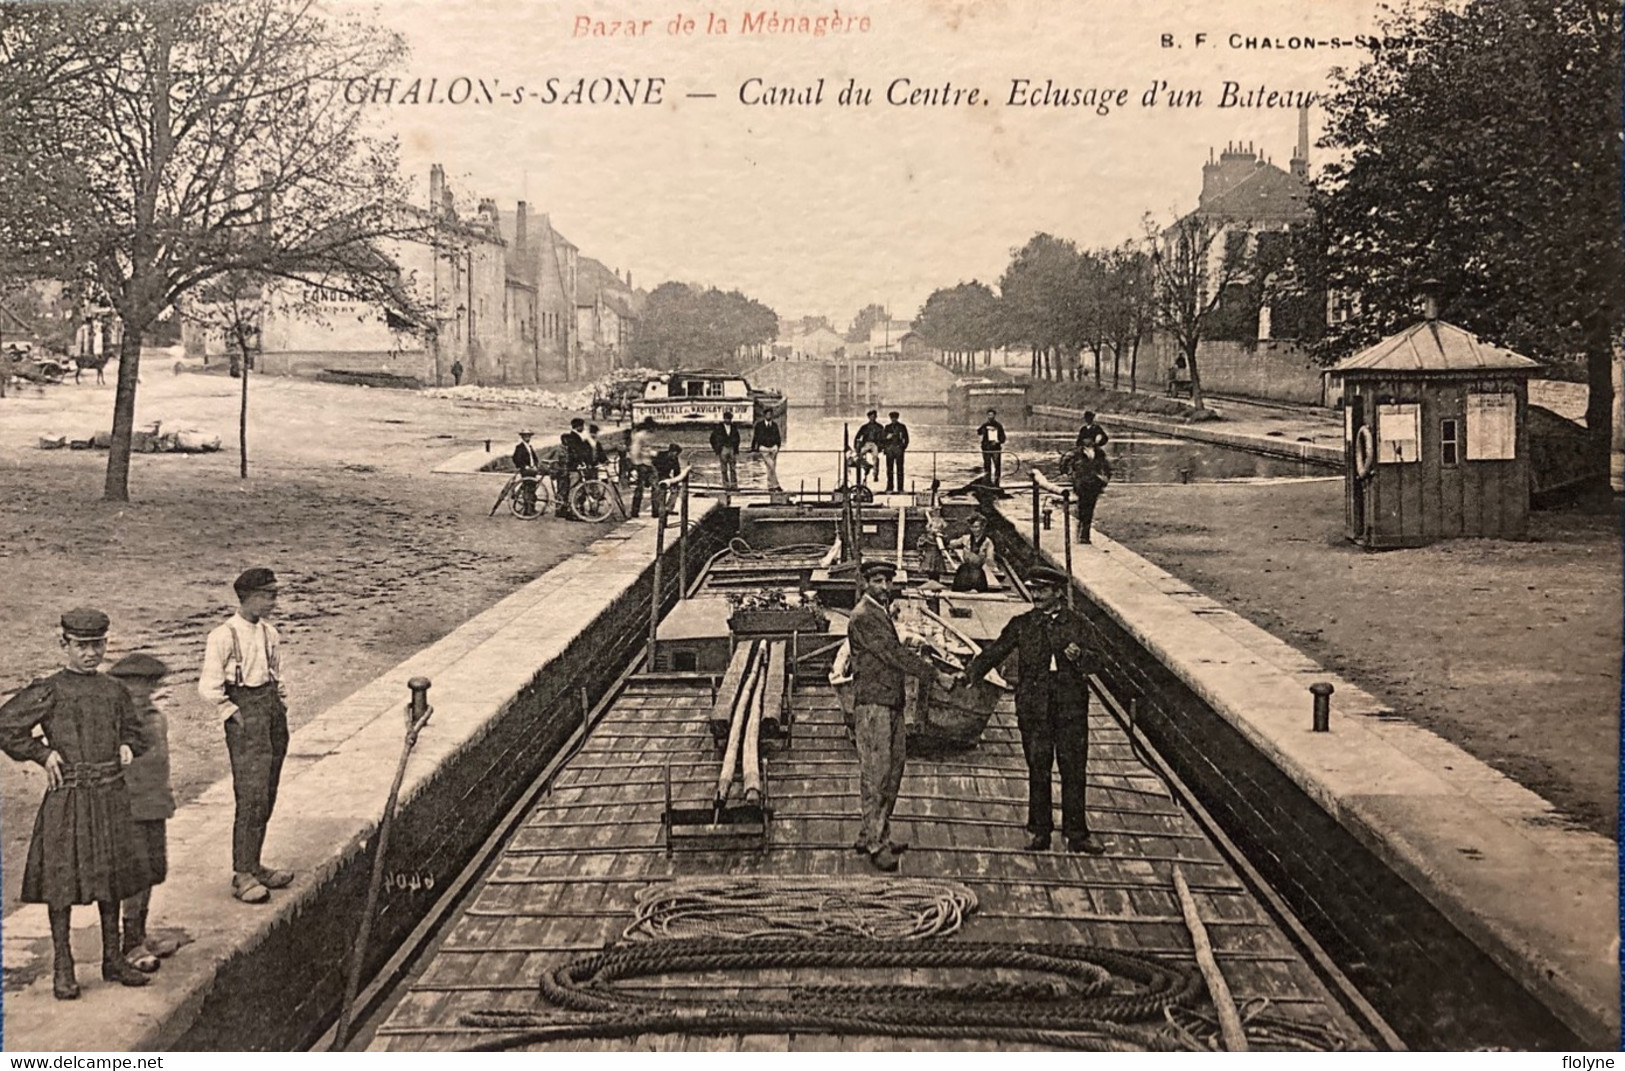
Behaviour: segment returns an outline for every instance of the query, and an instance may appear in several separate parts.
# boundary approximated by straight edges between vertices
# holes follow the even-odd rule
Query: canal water
[[[1223,446],[1126,429],[1113,429],[1108,420],[1105,425],[1111,437],[1107,450],[1115,480],[1140,484],[1177,484],[1325,476],[1324,469],[1299,461],[1265,456]],[[911,436],[905,463],[905,481],[919,492],[927,491],[934,476],[947,490],[963,486],[982,474],[982,459],[974,428],[947,423],[948,409],[917,407],[901,414]],[[842,445],[864,423],[861,415],[851,419],[819,415],[817,410],[791,409],[788,419],[786,441],[778,462],[780,483],[787,491],[827,489],[840,483]],[[1055,479],[1060,453],[1074,445],[1076,432],[1009,430],[1003,458],[1007,485],[1017,465],[1036,466]],[[703,440],[684,439],[686,459],[695,464],[698,483],[715,483],[718,475],[715,459]],[[766,486],[760,459],[746,452],[740,457],[739,476],[742,486]]]

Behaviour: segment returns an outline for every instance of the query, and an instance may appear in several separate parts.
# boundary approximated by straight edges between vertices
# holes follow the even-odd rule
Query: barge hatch
[[[549,1036],[548,1025],[582,1023],[584,1013],[553,1007],[538,991],[542,974],[624,943],[642,899],[704,877],[769,887],[792,880],[870,890],[884,881],[854,849],[859,770],[836,697],[817,667],[807,667],[792,686],[794,734],[761,747],[772,821],[761,846],[668,844],[663,825],[668,790],[679,807],[704,807],[714,796],[718,758],[712,730],[713,679],[669,673],[627,677],[575,752],[552,765],[532,804],[487,857],[477,860],[430,938],[398,959],[406,964],[371,1005],[350,1048],[384,1051],[442,1051],[494,1047],[582,1050],[1053,1049],[1014,1033],[945,1037],[921,1029],[852,1033],[766,1026],[727,1031],[672,1017],[642,1033],[625,1023]],[[910,755],[892,826],[909,843],[898,879],[966,886],[976,899],[955,933],[915,941],[921,949],[962,945],[1091,946],[1176,970],[1189,980],[1197,999],[1143,1027],[1183,1041],[1218,1046],[1217,1018],[1207,998],[1173,874],[1182,873],[1254,1049],[1389,1048],[1397,1040],[1267,889],[1257,889],[1257,874],[1183,802],[1184,794],[1122,721],[1123,707],[1098,695],[1090,705],[1089,808],[1092,827],[1108,848],[1104,855],[1025,851],[1026,772],[1010,697],[1004,697],[977,748],[931,757]],[[1026,975],[1005,965],[988,972],[928,965],[857,971],[841,965],[784,967],[765,961],[759,968],[665,973],[622,984],[628,992],[680,1001],[799,1001],[816,987],[885,984],[965,989],[967,981],[1019,987]]]

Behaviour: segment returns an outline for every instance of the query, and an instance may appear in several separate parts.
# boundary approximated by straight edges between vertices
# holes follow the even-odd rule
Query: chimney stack
[[[1439,312],[1439,292],[1442,286],[1440,280],[1431,277],[1422,281],[1419,289],[1422,295],[1424,319],[1430,322],[1437,321]]]
[[[527,252],[528,230],[528,205],[526,201],[520,200],[517,204],[515,222],[515,229],[514,248],[518,254],[523,255]]]
[[[443,213],[446,192],[444,170],[440,164],[433,164],[430,171],[429,192],[428,202],[431,215],[437,216]]]
[[[1305,105],[1298,108],[1298,139],[1295,153],[1290,163],[1290,170],[1293,175],[1306,179],[1308,175],[1309,131],[1309,107]]]

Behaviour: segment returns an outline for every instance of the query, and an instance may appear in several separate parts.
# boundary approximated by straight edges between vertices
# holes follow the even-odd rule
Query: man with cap
[[[595,445],[587,439],[585,419],[573,418],[570,423],[570,430],[560,435],[563,458],[564,472],[559,482],[556,509],[556,515],[575,519],[569,507],[570,491],[585,478],[585,470],[594,465],[596,452]]]
[[[275,609],[278,592],[277,580],[271,569],[258,567],[245,570],[233,583],[239,602],[239,611],[209,634],[198,685],[199,695],[212,704],[223,721],[232,771],[235,808],[232,843],[232,896],[245,903],[259,904],[269,900],[269,890],[284,888],[293,880],[292,872],[264,867],[261,857],[268,822],[273,812],[289,738],[285,680],[279,654],[280,634],[264,619]]]
[[[733,422],[733,415],[731,411],[723,411],[721,424],[714,426],[710,434],[709,443],[718,460],[722,483],[724,488],[731,491],[737,489],[737,458],[741,445],[741,436],[738,428]]]
[[[19,762],[33,761],[45,769],[47,786],[35,823],[22,879],[20,901],[46,904],[53,946],[53,996],[64,1001],[80,996],[70,942],[71,906],[96,902],[101,920],[103,980],[129,986],[145,986],[151,979],[125,962],[120,947],[119,901],[153,884],[143,843],[132,828],[124,770],[148,746],[130,694],[115,680],[97,671],[106,653],[108,617],[96,609],[80,608],[62,614],[60,624],[65,669],[32,683],[0,707],[0,750]]]
[[[516,471],[521,478],[519,489],[523,509],[526,515],[534,513],[536,508],[536,482],[540,474],[540,456],[530,441],[534,433],[531,428],[524,428],[519,433],[520,442],[515,447],[512,456],[512,462]]]
[[[1089,831],[1085,803],[1088,734],[1089,676],[1095,666],[1086,653],[1087,636],[1083,619],[1065,606],[1063,593],[1068,578],[1056,570],[1041,566],[1027,580],[1036,608],[1011,619],[997,638],[968,664],[962,676],[975,682],[1016,652],[1019,672],[1016,688],[1017,721],[1029,774],[1028,850],[1041,851],[1050,848],[1054,825],[1051,769],[1058,763],[1062,785],[1062,831],[1069,851],[1100,854],[1106,849]]]
[[[1007,439],[1004,427],[997,419],[995,409],[988,408],[986,421],[977,429],[984,466],[984,482],[995,487],[999,487],[1002,474],[1002,449]]]
[[[1077,541],[1086,544],[1092,543],[1091,534],[1093,518],[1098,500],[1108,485],[1112,475],[1112,469],[1103,447],[1091,443],[1080,444],[1073,466],[1072,475],[1074,492],[1077,502]]]
[[[879,456],[885,433],[884,427],[879,423],[877,410],[871,409],[866,414],[867,420],[858,430],[851,445],[860,463],[860,484],[868,478],[878,477],[879,465]]]
[[[877,869],[888,872],[898,870],[897,855],[906,849],[906,844],[890,840],[890,818],[895,806],[905,763],[904,680],[905,674],[950,685],[953,680],[900,642],[889,611],[895,565],[876,559],[862,564],[864,589],[848,624],[854,694],[854,718],[859,767],[861,826],[855,850],[868,856]]]
[[[899,419],[900,414],[895,410],[888,414],[889,423],[882,428],[881,447],[885,456],[886,468],[886,491],[900,493],[905,490],[904,479],[905,455],[910,441],[907,427]]]
[[[140,718],[148,748],[124,770],[133,828],[147,853],[152,886],[163,883],[167,875],[167,819],[174,815],[175,802],[170,782],[170,766],[166,715],[153,701],[153,693],[169,669],[163,662],[147,653],[133,653],[117,661],[107,673],[125,686]],[[159,958],[173,954],[177,946],[173,940],[148,935],[148,921],[151,893],[150,886],[122,900],[122,952],[131,966],[148,973],[158,970]]]
[[[1096,420],[1096,414],[1092,411],[1084,411],[1083,420],[1076,442],[1077,447],[1081,448],[1087,445],[1097,448],[1104,447],[1109,440],[1109,436]]]

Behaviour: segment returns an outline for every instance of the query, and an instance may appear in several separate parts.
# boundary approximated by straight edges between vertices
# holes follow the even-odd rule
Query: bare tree
[[[1197,354],[1210,318],[1218,307],[1226,287],[1236,278],[1242,259],[1242,242],[1226,241],[1227,229],[1222,225],[1192,212],[1159,232],[1149,215],[1146,220],[1147,236],[1153,247],[1150,258],[1155,282],[1156,322],[1174,338],[1190,375],[1193,407],[1204,408]]]
[[[337,14],[304,0],[220,0],[182,4],[141,0],[122,4],[0,4],[0,178],[9,190],[0,207],[0,246],[11,250],[10,272],[90,283],[106,294],[123,327],[105,499],[125,502],[142,336],[160,314],[230,277],[338,289],[356,299],[390,306],[410,303],[389,241],[428,239],[429,217],[401,210],[407,199],[393,141],[372,133],[359,91],[404,58],[404,42],[366,19]]]

